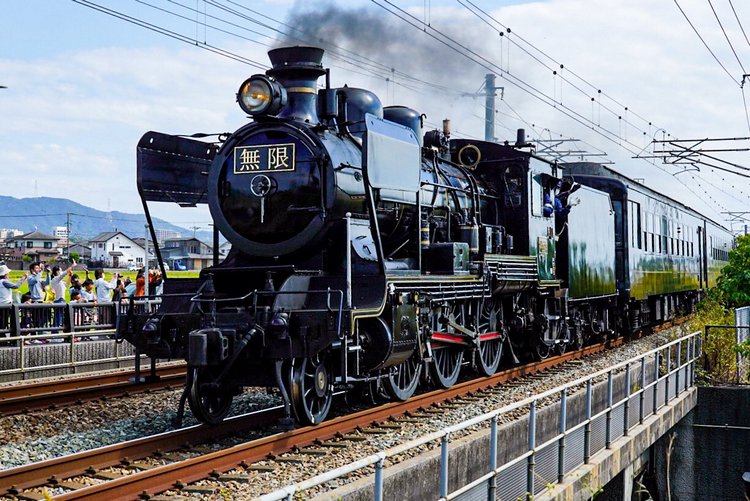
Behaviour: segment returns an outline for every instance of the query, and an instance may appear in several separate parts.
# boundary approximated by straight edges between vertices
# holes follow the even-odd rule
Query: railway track
[[[56,408],[98,399],[118,397],[182,385],[185,378],[185,366],[181,364],[157,367],[158,380],[135,384],[131,380],[134,376],[134,371],[101,374],[12,386],[0,387],[0,416],[6,416],[34,410]]]
[[[491,377],[476,379],[458,384],[446,390],[433,391],[417,395],[405,402],[391,403],[329,420],[313,427],[306,427],[239,444],[219,451],[205,453],[200,447],[196,449],[186,443],[194,444],[275,421],[282,416],[282,408],[274,408],[232,419],[213,427],[201,425],[24,466],[0,472],[0,491],[13,496],[23,495],[24,490],[36,488],[36,496],[43,486],[64,488],[69,491],[61,495],[55,495],[55,499],[130,499],[171,489],[179,489],[192,482],[211,477],[222,479],[222,473],[243,466],[253,470],[252,463],[275,457],[293,450],[316,444],[320,447],[337,447],[336,440],[352,438],[352,432],[378,433],[398,425],[388,421],[406,416],[411,419],[438,411],[435,406],[476,393],[520,377],[548,370],[555,366],[591,355],[622,344],[622,338],[609,342],[591,346],[583,350],[500,372]],[[157,466],[138,460],[152,456],[175,461]],[[94,481],[85,482],[76,479],[85,475]],[[114,466],[120,468],[116,474],[105,470]],[[183,451],[177,454],[168,453],[177,450]]]

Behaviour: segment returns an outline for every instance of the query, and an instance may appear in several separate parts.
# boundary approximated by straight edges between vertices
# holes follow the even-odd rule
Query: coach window
[[[662,244],[663,253],[666,254],[668,253],[667,243],[668,235],[667,237],[668,231],[667,232],[668,225],[666,216],[662,216],[661,221],[661,228],[662,232],[661,233]]]
[[[637,246],[640,250],[642,247],[642,242],[641,219],[641,211],[639,203],[634,203],[635,208],[634,212],[636,217],[636,228],[637,242]]]
[[[533,215],[538,216],[542,216],[543,199],[542,180],[542,175],[536,174],[538,175],[533,175],[531,185],[531,211]]]

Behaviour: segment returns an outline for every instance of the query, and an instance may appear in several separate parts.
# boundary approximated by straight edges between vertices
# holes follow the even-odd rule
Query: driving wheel
[[[458,379],[463,359],[464,346],[460,344],[453,344],[446,342],[440,342],[438,343],[433,343],[433,361],[430,365],[430,374],[434,382],[438,387],[447,388],[455,384]],[[447,314],[442,311],[438,313],[437,324],[438,331],[458,335],[455,329],[451,324],[464,325],[466,320],[465,309],[465,305],[461,303],[455,303],[447,308],[441,308],[441,310],[447,309],[450,311]]]
[[[389,374],[383,381],[384,388],[388,395],[394,400],[403,401],[407,400],[413,395],[417,388],[422,370],[422,364],[413,356],[399,364],[390,368]]]
[[[332,404],[333,396],[331,374],[319,353],[313,357],[293,360],[290,371],[291,403],[296,418],[299,423],[305,425],[313,425],[318,424],[326,418]]]
[[[499,329],[502,313],[498,306],[492,300],[479,300],[478,313],[478,331],[480,336],[479,347],[477,354],[477,369],[479,373],[485,376],[491,376],[496,372],[500,363],[504,341],[504,333]]]

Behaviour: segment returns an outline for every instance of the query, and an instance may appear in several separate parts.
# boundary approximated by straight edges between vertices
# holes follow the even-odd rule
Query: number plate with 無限
[[[287,143],[285,144],[258,145],[248,146],[242,146],[234,148],[234,174],[247,174],[261,172],[274,172],[295,171],[295,143]]]

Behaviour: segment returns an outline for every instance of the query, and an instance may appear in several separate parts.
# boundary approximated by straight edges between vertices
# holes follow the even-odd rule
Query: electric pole
[[[503,98],[504,87],[496,87],[495,84],[496,75],[492,74],[486,74],[484,86],[485,92],[485,141],[495,142],[495,101],[496,91],[500,89],[500,97]]]
[[[73,214],[67,211],[66,216],[66,257],[69,261],[70,259],[70,243],[71,231],[70,216]]]

